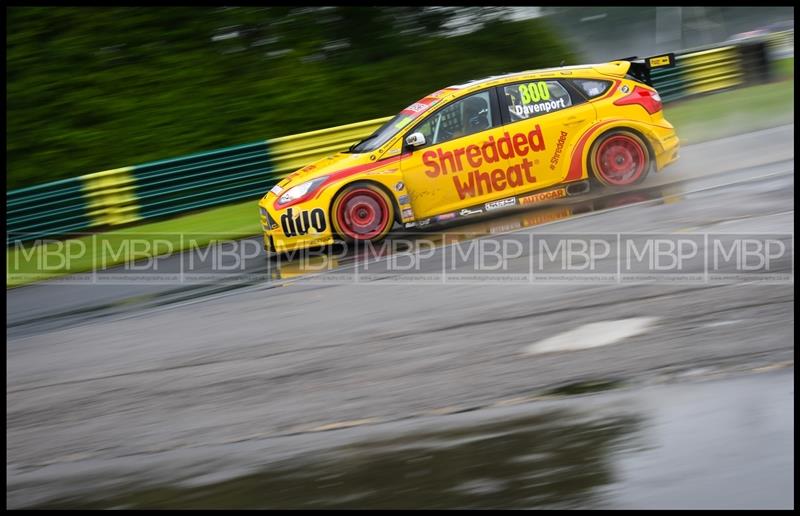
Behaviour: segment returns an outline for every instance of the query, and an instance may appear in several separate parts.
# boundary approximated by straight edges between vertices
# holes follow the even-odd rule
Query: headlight
[[[314,191],[326,180],[328,176],[323,176],[300,184],[289,189],[279,198],[278,205],[285,204],[300,198],[309,193]]]

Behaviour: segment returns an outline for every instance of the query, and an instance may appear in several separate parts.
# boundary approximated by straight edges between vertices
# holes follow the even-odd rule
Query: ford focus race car
[[[675,65],[673,54],[638,60],[632,58],[603,64],[552,68],[491,77],[445,88],[410,105],[368,137],[344,151],[311,164],[287,176],[259,201],[265,250],[277,252],[331,244],[336,240],[351,241],[381,240],[396,223],[411,227],[475,216],[510,207],[526,205],[588,192],[591,179],[608,186],[626,186],[640,183],[652,168],[658,172],[678,158],[679,140],[672,125],[663,116],[661,99],[650,81],[650,68]]]

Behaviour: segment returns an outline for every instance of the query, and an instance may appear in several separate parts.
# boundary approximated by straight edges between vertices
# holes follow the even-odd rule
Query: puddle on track
[[[658,385],[636,390],[615,390],[532,405],[500,408],[430,419],[419,427],[388,424],[381,432],[367,427],[340,431],[352,438],[318,451],[307,450],[289,459],[262,466],[255,473],[201,485],[195,480],[149,486],[120,477],[115,488],[92,489],[90,493],[47,502],[35,508],[558,508],[787,508],[793,506],[793,368],[780,372],[754,374],[730,379]],[[336,441],[330,432],[319,432],[319,443]],[[613,389],[612,385],[593,383],[593,390]],[[222,473],[214,470],[206,478]]]

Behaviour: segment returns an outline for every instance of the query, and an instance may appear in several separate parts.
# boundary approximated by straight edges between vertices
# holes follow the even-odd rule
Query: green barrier
[[[680,99],[686,95],[686,82],[685,71],[676,59],[676,66],[672,68],[656,68],[651,71],[651,78],[654,86],[664,102]]]
[[[139,217],[146,219],[190,211],[243,199],[257,197],[278,181],[271,161],[266,142],[259,142],[134,166],[132,176],[135,181],[135,205]]]
[[[91,218],[88,214],[86,201],[83,195],[83,184],[80,178],[70,178],[7,192],[7,245],[13,242],[26,241],[88,229],[92,224]]]

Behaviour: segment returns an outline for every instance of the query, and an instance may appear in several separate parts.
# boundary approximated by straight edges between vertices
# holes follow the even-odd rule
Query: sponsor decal
[[[419,113],[427,109],[428,105],[421,103],[417,102],[406,108],[407,111],[410,111],[415,113]]]
[[[272,193],[277,196],[279,196],[283,190],[283,188],[279,185],[276,184],[270,191]]]
[[[547,113],[556,110],[566,108],[564,97],[557,100],[552,100],[531,104],[513,106],[513,113],[520,117],[527,117],[535,113]]]
[[[514,206],[516,205],[516,197],[512,197],[496,201],[489,202],[485,204],[485,209],[488,211]]]
[[[557,142],[555,151],[553,155],[550,160],[550,169],[555,170],[561,156],[565,143],[567,136],[567,132],[561,131],[559,138]]]
[[[536,193],[523,197],[519,198],[519,203],[522,205],[532,204],[548,200],[557,199],[567,197],[567,193],[566,188],[559,188],[559,189],[543,192]]]
[[[401,195],[398,200],[401,205],[408,204],[409,204],[410,200],[408,195]]]
[[[454,212],[449,212],[451,213],[447,213],[439,215],[435,217],[435,221],[438,222],[450,220],[454,219],[456,217],[456,213]]]
[[[550,94],[549,89],[545,81],[539,81],[537,82],[519,85],[518,89],[521,95],[521,99],[524,104],[536,103],[540,101],[545,101],[550,99]]]
[[[459,211],[459,215],[464,216],[472,215],[475,214],[479,214],[483,213],[483,209],[466,209],[466,208]]]
[[[395,185],[395,189],[398,191],[402,191],[405,187],[404,183],[401,181]]]
[[[628,93],[630,91],[628,87],[629,86],[623,85],[621,88],[622,93]]]
[[[288,208],[280,219],[283,232],[287,237],[291,237],[305,235],[312,229],[321,234],[327,228],[324,210],[320,208],[316,208],[310,211],[301,211],[296,217],[292,208]]]
[[[402,217],[405,218],[413,218],[413,213],[412,209],[408,208],[402,210]]]
[[[663,56],[653,57],[649,59],[649,67],[656,67],[668,65],[670,64],[670,56],[668,55]]]
[[[423,153],[422,158],[423,163],[427,168],[424,172],[429,178],[436,178],[442,175],[451,175],[458,195],[461,200],[487,194],[537,182],[532,170],[534,163],[525,157],[532,152],[540,152],[545,150],[545,141],[539,124],[534,129],[527,133],[510,134],[506,131],[497,141],[492,135],[483,144],[473,144],[450,151],[430,150]],[[506,168],[496,168],[490,172],[480,170],[481,167],[506,160],[523,157],[520,164],[512,165]]]
[[[404,109],[400,114],[409,116],[409,121],[414,119],[429,109],[434,105],[439,102],[440,99],[430,96],[424,98],[413,104]]]
[[[417,221],[417,225],[418,227],[422,227],[430,224],[431,223],[431,219],[430,218],[419,221]]]

